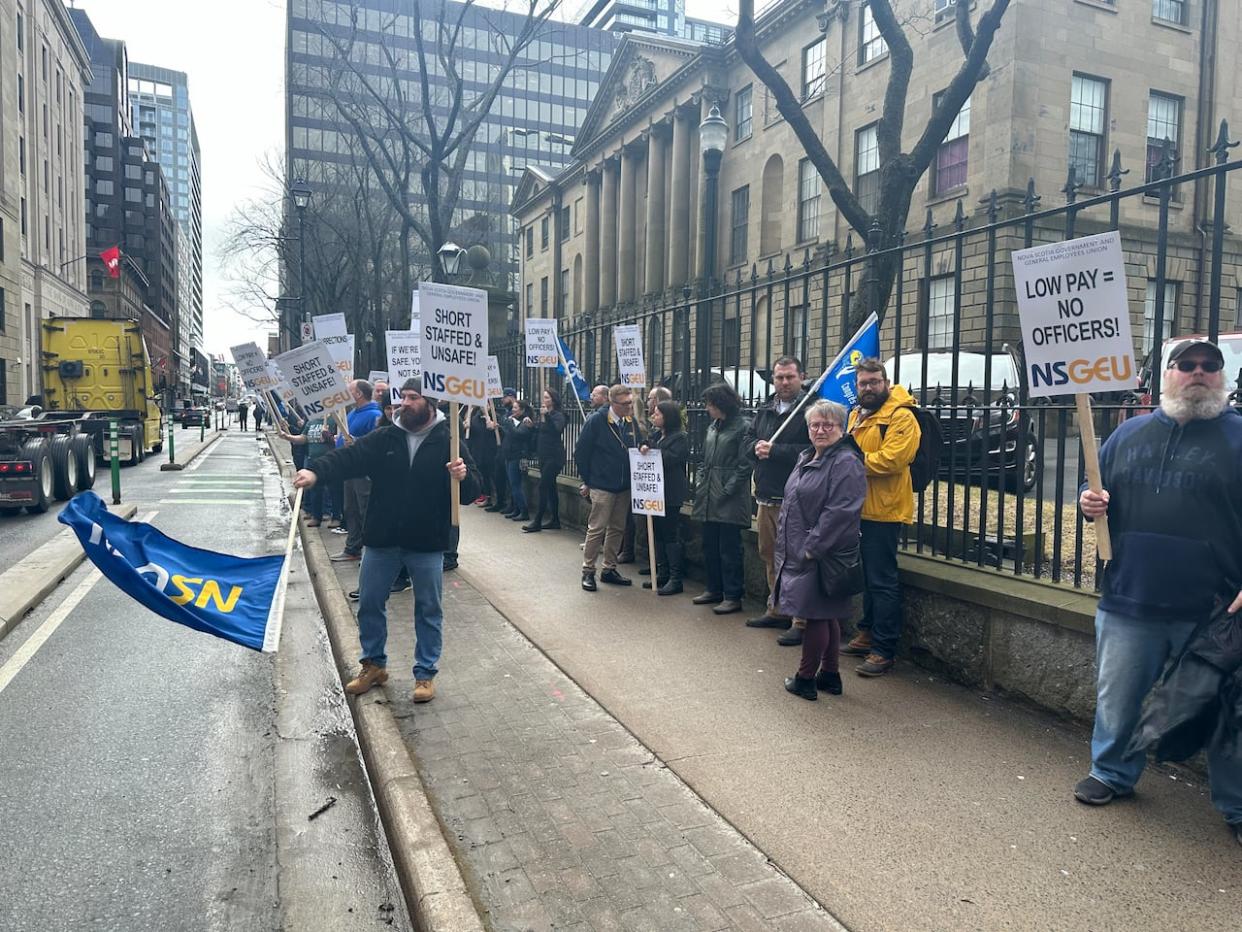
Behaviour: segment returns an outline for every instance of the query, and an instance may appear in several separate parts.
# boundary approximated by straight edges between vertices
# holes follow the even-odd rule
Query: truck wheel
[[[67,501],[76,494],[78,487],[78,463],[71,444],[73,439],[65,435],[52,437],[50,445],[50,455],[54,477],[54,492],[57,500]]]
[[[25,445],[22,456],[32,462],[35,486],[34,491],[35,497],[32,504],[25,506],[28,513],[33,514],[45,513],[50,506],[54,491],[53,465],[49,456],[47,444],[41,440],[32,440]]]
[[[73,440],[73,445],[74,454],[77,460],[78,482],[79,491],[84,491],[93,488],[96,476],[96,458],[90,435],[79,434]]]

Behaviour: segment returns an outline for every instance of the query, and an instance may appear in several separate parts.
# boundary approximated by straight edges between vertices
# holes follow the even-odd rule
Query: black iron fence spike
[[[1122,169],[1121,164],[1121,154],[1119,148],[1115,148],[1112,158],[1110,170],[1106,176],[1109,180],[1109,189],[1113,194],[1120,190],[1122,176],[1130,174],[1129,169]]]
[[[1229,140],[1229,131],[1227,119],[1221,119],[1217,140],[1207,151],[1214,153],[1217,164],[1225,164],[1228,160],[1228,150],[1238,146],[1239,142]]]

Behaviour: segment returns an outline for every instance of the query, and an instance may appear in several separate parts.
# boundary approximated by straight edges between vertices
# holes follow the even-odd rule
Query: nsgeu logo
[[[482,402],[486,400],[486,380],[470,379],[464,379],[454,376],[446,376],[442,373],[425,371],[423,376],[425,393],[436,395],[440,394],[461,395],[477,399]]]
[[[275,650],[280,608],[278,598],[285,566],[283,555],[247,558],[195,548],[172,539],[148,523],[124,520],[108,511],[102,500],[91,491],[76,495],[60,513],[59,520],[73,529],[91,562],[117,587],[156,614],[190,628],[258,650]]]
[[[1038,388],[1040,385],[1059,386],[1071,383],[1078,385],[1096,381],[1111,381],[1129,384],[1133,381],[1133,360],[1128,354],[1124,356],[1102,356],[1094,360],[1078,359],[1071,361],[1059,361],[1042,364],[1031,364],[1031,385]]]

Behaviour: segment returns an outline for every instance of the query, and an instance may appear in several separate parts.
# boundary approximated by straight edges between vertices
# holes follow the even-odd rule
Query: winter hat
[[[416,376],[407,379],[403,384],[401,388],[401,392],[408,391],[414,391],[421,395],[422,393],[422,384],[421,377]]]

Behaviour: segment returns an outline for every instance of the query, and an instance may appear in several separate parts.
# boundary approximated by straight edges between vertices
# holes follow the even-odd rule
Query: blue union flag
[[[104,576],[141,604],[165,618],[191,628],[256,650],[273,651],[277,650],[283,599],[285,562],[284,555],[245,558],[191,547],[171,538],[146,522],[127,521],[109,512],[102,500],[92,492],[83,492],[72,498],[57,519],[74,530],[88,557]]]

